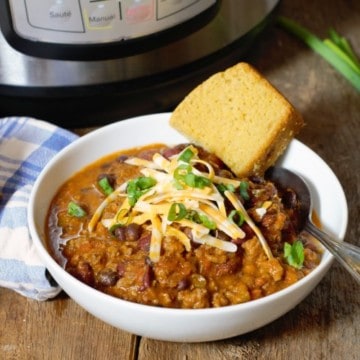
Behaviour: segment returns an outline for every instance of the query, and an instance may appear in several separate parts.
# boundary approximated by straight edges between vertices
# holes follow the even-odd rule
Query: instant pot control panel
[[[6,0],[2,2],[6,9],[0,9],[2,15],[1,24],[8,23],[4,32],[9,42],[21,51],[30,53],[34,51],[34,56],[55,57],[59,56],[59,46],[62,47],[62,52],[69,55],[70,59],[69,50],[76,45],[82,45],[86,52],[86,46],[109,45],[123,45],[124,54],[128,56],[129,50],[124,45],[135,43],[138,51],[141,47],[145,50],[150,46],[144,42],[140,44],[136,40],[145,39],[151,43],[151,36],[157,35],[156,42],[161,45],[162,39],[158,35],[168,33],[169,40],[176,35],[173,30],[178,26],[193,21],[193,25],[199,22],[198,16],[213,13],[217,0],[22,0]],[[40,45],[50,46],[47,55],[41,51]],[[58,45],[52,47],[55,56],[51,51],[51,45]],[[181,31],[177,31],[177,36],[181,36]],[[120,55],[118,50],[116,56]],[[130,51],[134,51],[134,46]]]

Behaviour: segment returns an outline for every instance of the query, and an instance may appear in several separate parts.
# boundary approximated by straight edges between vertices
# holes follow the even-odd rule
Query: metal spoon
[[[301,210],[300,228],[307,232],[319,240],[322,244],[345,268],[355,279],[360,285],[360,248],[349,243],[336,241],[328,234],[316,227],[311,220],[312,208],[312,202],[310,190],[307,184],[303,178],[287,169],[278,167],[272,167],[266,172],[265,177],[283,189],[290,188],[294,190],[300,200],[301,206]]]

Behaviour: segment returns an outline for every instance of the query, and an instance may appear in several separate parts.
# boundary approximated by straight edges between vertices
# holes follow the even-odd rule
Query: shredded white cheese
[[[173,237],[182,243],[186,251],[191,251],[191,240],[197,243],[204,244],[218,248],[228,252],[237,252],[237,245],[230,241],[219,239],[210,234],[213,226],[228,235],[230,239],[243,239],[245,235],[244,231],[228,217],[225,205],[225,199],[217,189],[216,184],[237,187],[241,184],[239,180],[216,176],[213,167],[207,162],[198,158],[198,151],[194,146],[190,146],[178,154],[174,155],[170,160],[157,153],[153,156],[152,161],[138,158],[130,158],[126,160],[127,164],[141,167],[141,175],[156,180],[156,184],[149,189],[143,192],[132,206],[129,201],[127,191],[128,182],[124,183],[103,201],[95,212],[88,226],[89,233],[94,231],[96,225],[100,220],[103,212],[107,206],[119,197],[125,197],[114,218],[101,220],[102,225],[111,230],[114,226],[132,223],[142,224],[149,223],[151,234],[149,257],[151,261],[156,262],[160,259],[162,241],[165,236]],[[252,227],[268,257],[273,258],[270,249],[260,231],[254,224],[241,203],[233,193],[225,190],[225,196],[235,209],[242,212],[247,223]],[[205,181],[201,186],[190,186],[185,179],[188,169],[191,169],[191,177]],[[169,220],[169,213],[174,204],[179,213],[173,214],[174,218]],[[178,227],[186,227],[190,229],[191,239],[182,231]],[[188,161],[181,157],[185,151],[190,151],[192,155]],[[206,171],[200,171],[193,166],[197,164],[203,164]],[[180,208],[185,211],[186,216],[180,217]],[[266,207],[258,209],[261,213],[266,212]]]

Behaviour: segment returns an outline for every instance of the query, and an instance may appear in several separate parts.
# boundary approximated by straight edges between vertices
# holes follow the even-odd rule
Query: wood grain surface
[[[24,298],[9,290],[0,288],[0,359],[123,359],[136,360],[169,359],[173,360],[212,359],[331,359],[354,360],[360,358],[359,324],[360,320],[360,286],[335,262],[327,275],[309,296],[295,308],[281,318],[262,328],[244,335],[221,341],[197,344],[163,342],[135,336],[109,326],[94,318],[63,294],[51,301],[39,302]],[[277,26],[273,26],[266,31],[244,59],[256,66],[303,114],[307,125],[298,138],[315,151],[330,165],[344,187],[349,207],[349,222],[346,241],[360,246],[360,94],[350,84],[319,56]],[[350,40],[356,52],[360,56],[360,1],[356,0],[283,0],[279,8],[279,13],[298,21],[323,38],[331,26]]]

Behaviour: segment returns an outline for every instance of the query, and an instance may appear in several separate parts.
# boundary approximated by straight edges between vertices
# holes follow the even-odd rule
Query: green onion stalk
[[[329,38],[322,40],[306,28],[294,21],[286,17],[280,16],[277,21],[280,26],[301,40],[329,63],[340,73],[360,92],[360,62],[347,39],[341,36],[332,28],[329,31]]]

